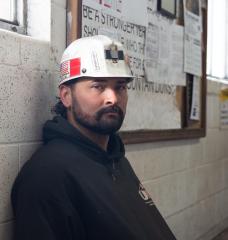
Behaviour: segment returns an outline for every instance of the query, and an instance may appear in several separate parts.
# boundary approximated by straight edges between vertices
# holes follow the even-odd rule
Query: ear
[[[64,106],[67,108],[71,107],[72,103],[72,98],[71,89],[70,87],[65,85],[61,85],[59,89],[59,96]]]

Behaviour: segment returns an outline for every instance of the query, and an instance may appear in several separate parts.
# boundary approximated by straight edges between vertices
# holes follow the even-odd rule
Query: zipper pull
[[[115,161],[113,159],[112,166],[112,167],[114,171],[116,167],[115,166]]]

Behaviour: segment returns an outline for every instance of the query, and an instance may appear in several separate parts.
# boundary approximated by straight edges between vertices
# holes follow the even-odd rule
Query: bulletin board
[[[174,1],[152,0],[142,0],[138,1],[126,0],[68,0],[67,13],[67,45],[77,38],[101,34],[109,36],[118,40],[124,45],[130,59],[130,66],[135,78],[133,82],[129,83],[128,90],[129,99],[127,111],[124,123],[121,129],[120,134],[125,143],[135,143],[167,140],[197,138],[204,137],[206,133],[206,59],[207,33],[207,0],[178,0]]]

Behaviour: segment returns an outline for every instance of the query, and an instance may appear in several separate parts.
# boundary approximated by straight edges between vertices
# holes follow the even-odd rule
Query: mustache
[[[122,110],[119,106],[115,105],[107,107],[101,109],[97,112],[96,117],[98,119],[100,119],[103,114],[108,113],[116,113],[120,115],[122,118],[124,115],[124,114]]]

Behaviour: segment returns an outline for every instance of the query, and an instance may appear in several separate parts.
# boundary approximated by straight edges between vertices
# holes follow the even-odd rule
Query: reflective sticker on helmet
[[[71,59],[70,62],[70,77],[75,76],[76,76],[80,75],[81,69],[81,59],[79,58],[74,58],[76,59]]]
[[[91,55],[92,61],[94,67],[94,71],[100,71],[101,67],[100,66],[99,59],[98,55],[96,51],[92,51]]]

